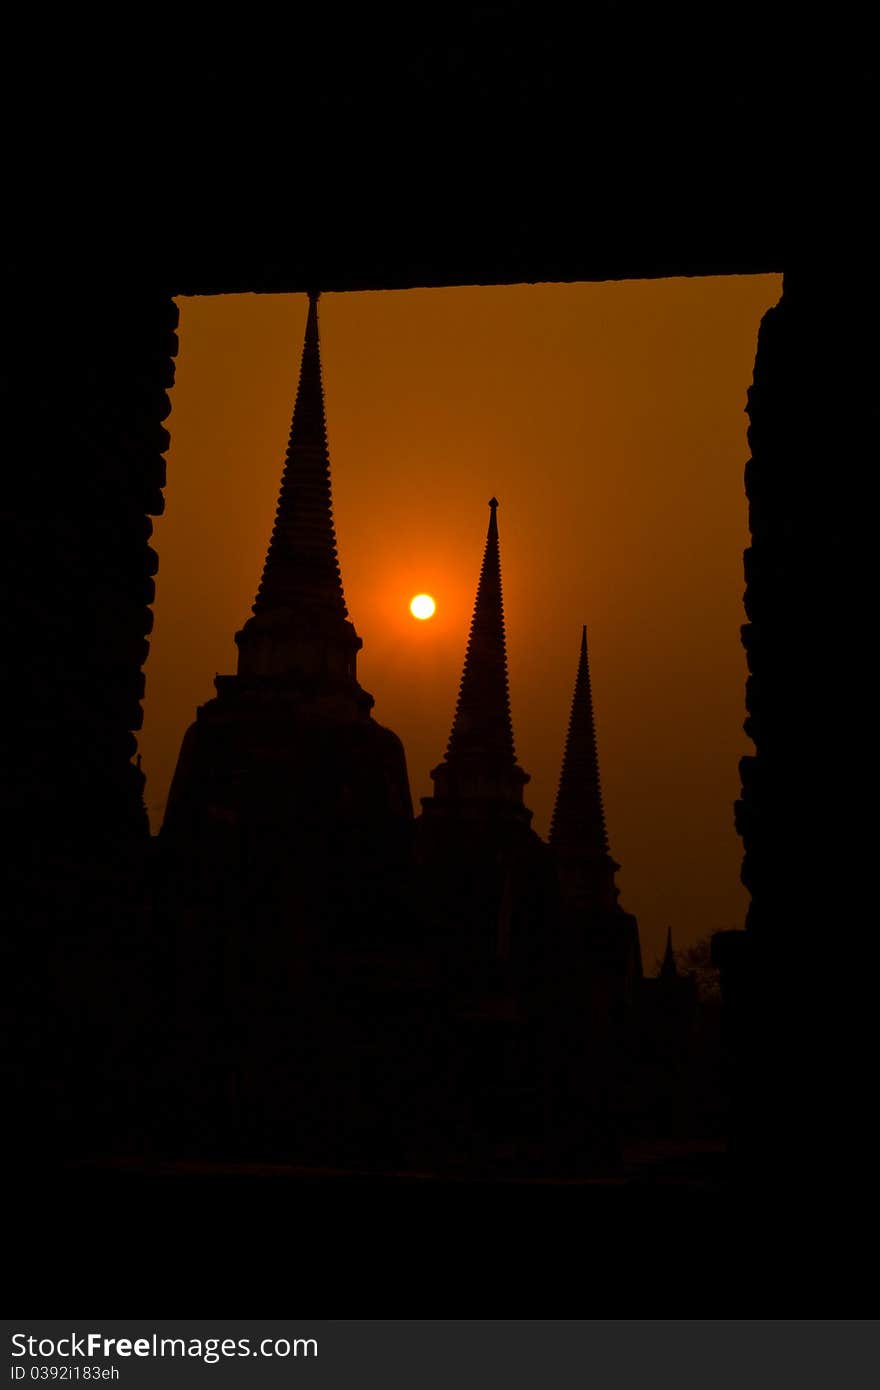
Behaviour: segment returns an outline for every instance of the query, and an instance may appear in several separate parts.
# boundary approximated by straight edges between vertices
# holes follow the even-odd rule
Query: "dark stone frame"
[[[873,266],[872,219],[859,206],[871,161],[872,99],[867,46],[836,71],[840,35],[828,27],[815,53],[790,6],[743,7],[739,25],[700,13],[698,61],[668,12],[651,6],[620,45],[622,18],[609,3],[561,26],[527,6],[485,7],[429,37],[383,35],[382,64],[363,89],[351,42],[336,91],[314,41],[297,73],[300,108],[317,114],[304,137],[292,139],[288,48],[259,41],[266,70],[227,81],[232,59],[219,41],[178,92],[164,33],[138,69],[50,60],[42,82],[58,114],[53,144],[19,183],[6,285],[8,369],[4,379],[3,608],[2,805],[8,870],[4,891],[16,967],[6,978],[24,1056],[24,1096],[36,1094],[86,1010],[157,957],[141,915],[150,846],[134,754],[157,559],[149,544],[152,517],[162,512],[178,294],[387,288],[785,271],[784,297],[763,323],[749,404],[752,459],[746,470],[752,540],[746,559],[747,710],[756,754],[745,762],[738,817],[752,902],[747,933],[720,944],[740,1049],[740,1148],[744,1161],[785,1178],[841,1170],[864,1106],[871,1013],[853,1002],[862,968],[864,904],[849,876],[868,727],[857,708],[866,643],[856,610],[866,551],[857,544],[858,477],[877,446],[877,284],[864,272],[842,293],[846,270]],[[829,989],[829,963],[856,931],[844,989]],[[109,120],[127,143],[124,168],[99,138]],[[779,57],[770,67],[757,61],[761,42]],[[617,100],[625,76],[629,107]]]

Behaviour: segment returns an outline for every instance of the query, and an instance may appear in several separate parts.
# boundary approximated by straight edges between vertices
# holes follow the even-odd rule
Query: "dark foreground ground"
[[[691,1318],[871,1316],[871,1290],[852,1254],[859,1241],[861,1198],[854,1193],[800,1192],[796,1183],[773,1182],[748,1191],[732,1180],[722,1146],[707,1143],[652,1145],[628,1151],[622,1171],[583,1180],[508,1182],[453,1181],[423,1174],[367,1175],[263,1165],[178,1165],[139,1159],[13,1172],[7,1178],[7,1269],[14,1272],[17,1308],[124,1316],[231,1316]]]
[[[591,1175],[574,1178],[510,1178],[503,1180],[453,1177],[429,1171],[370,1172],[347,1168],[312,1167],[270,1162],[215,1162],[143,1156],[84,1160],[64,1166],[66,1180],[122,1190],[134,1181],[172,1177],[191,1180],[268,1179],[295,1181],[304,1187],[336,1186],[339,1190],[371,1192],[396,1188],[460,1191],[512,1188],[605,1186],[618,1187],[673,1184],[698,1191],[721,1193],[726,1187],[728,1168],[726,1145],[721,1139],[683,1140],[668,1139],[632,1144],[624,1150],[622,1163],[606,1169],[597,1168]]]

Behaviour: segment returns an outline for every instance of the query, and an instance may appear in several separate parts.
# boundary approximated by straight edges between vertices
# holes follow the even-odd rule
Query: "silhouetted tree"
[[[698,999],[701,1004],[720,1004],[720,972],[713,962],[711,954],[711,942],[713,933],[710,932],[689,946],[673,951],[677,971],[680,975],[693,977],[696,985]],[[655,962],[654,974],[659,976],[663,962],[658,958]]]
[[[720,1005],[720,972],[711,959],[711,932],[691,945],[675,952],[676,964],[679,973],[693,978],[696,984],[698,1000],[701,1004]]]

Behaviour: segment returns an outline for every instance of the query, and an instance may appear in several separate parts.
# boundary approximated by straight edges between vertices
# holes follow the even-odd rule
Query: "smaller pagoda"
[[[601,789],[595,719],[587,643],[587,628],[583,625],[573,698],[558,790],[551,825],[549,841],[558,877],[561,905],[560,962],[568,969],[568,963],[580,962],[588,971],[593,1014],[598,1021],[617,1015],[632,1003],[643,972],[637,920],[620,906],[616,876],[619,866],[610,854]]]
[[[619,866],[610,855],[600,783],[599,766],[587,643],[587,630],[585,624],[582,629],[579,659],[559,785],[551,823],[549,840],[557,865],[565,907],[592,917],[616,911],[619,894],[614,878]]]

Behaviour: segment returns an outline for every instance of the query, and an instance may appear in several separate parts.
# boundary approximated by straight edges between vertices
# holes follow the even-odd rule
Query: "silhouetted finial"
[[[660,973],[663,978],[675,977],[678,975],[672,943],[671,927],[667,927],[667,938],[665,952]]]
[[[499,505],[498,499],[494,497],[490,499],[488,504],[494,511]]]

